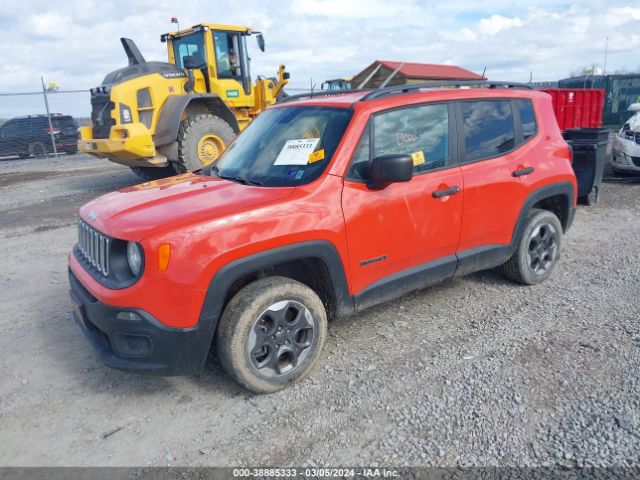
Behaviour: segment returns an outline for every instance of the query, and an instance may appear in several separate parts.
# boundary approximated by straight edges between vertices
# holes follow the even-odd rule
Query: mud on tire
[[[233,297],[225,308],[216,333],[216,349],[222,366],[234,379],[250,390],[263,393],[275,392],[303,379],[312,371],[320,358],[327,334],[327,318],[324,306],[316,293],[305,285],[289,278],[276,276],[260,279],[246,286]]]

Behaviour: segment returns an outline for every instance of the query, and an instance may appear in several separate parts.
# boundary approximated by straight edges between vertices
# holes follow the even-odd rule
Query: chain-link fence
[[[40,158],[52,156],[75,154],[77,152],[78,126],[90,125],[90,98],[88,90],[61,90],[53,85],[43,86],[42,90],[10,93],[0,92],[0,160],[8,160],[22,158]]]
[[[91,103],[89,89],[71,89],[63,90],[52,84],[46,85],[42,81],[42,90],[15,92],[0,92],[0,161],[29,158],[43,158],[77,153],[78,126],[91,125]],[[291,95],[309,92],[309,88],[290,87],[285,90]]]

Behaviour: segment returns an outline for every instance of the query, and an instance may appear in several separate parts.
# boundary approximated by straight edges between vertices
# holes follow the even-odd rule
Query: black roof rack
[[[351,89],[347,90],[330,90],[298,94],[286,97],[278,101],[277,103],[284,103],[304,98],[308,98],[323,97],[339,95],[353,93],[361,93],[370,89],[362,90],[364,89]]]
[[[500,87],[503,88],[510,88],[533,89],[530,85],[522,83],[498,81],[476,80],[469,80],[465,81],[447,81],[427,82],[415,84],[405,84],[375,89],[362,97],[359,101],[364,101],[379,98],[383,96],[397,94],[410,93],[418,90],[425,89],[445,87],[458,87],[467,86],[471,87],[494,88]]]
[[[278,101],[277,103],[285,103],[305,98],[310,98],[334,96],[353,93],[359,93],[368,92],[357,101],[363,101],[375,99],[388,95],[409,93],[424,89],[428,89],[446,87],[464,87],[489,88],[503,88],[534,89],[531,85],[523,83],[500,81],[474,80],[467,80],[463,81],[446,81],[428,82],[413,84],[404,84],[381,88],[371,89],[329,90],[325,91],[311,92],[289,96]]]

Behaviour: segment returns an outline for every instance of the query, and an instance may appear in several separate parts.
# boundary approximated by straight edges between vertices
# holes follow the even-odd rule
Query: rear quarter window
[[[464,162],[472,162],[502,155],[515,148],[515,132],[513,114],[510,100],[484,100],[478,101],[461,102],[465,151]]]
[[[534,109],[531,100],[521,99],[513,101],[519,114],[523,138],[524,141],[526,141],[537,133],[537,126]]]

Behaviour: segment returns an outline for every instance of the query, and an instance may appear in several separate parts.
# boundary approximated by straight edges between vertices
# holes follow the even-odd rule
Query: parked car
[[[631,173],[636,174],[640,173],[640,103],[634,103],[629,107],[629,111],[636,112],[620,129],[614,139],[612,147],[612,166],[615,172],[622,175]]]
[[[559,259],[563,235],[574,219],[577,185],[571,162],[571,150],[561,136],[548,94],[521,88],[504,88],[492,82],[492,88],[453,89],[403,85],[368,92],[321,94],[320,98],[293,99],[264,111],[232,144],[218,162],[202,170],[121,190],[89,202],[79,210],[78,241],[68,258],[74,317],[104,363],[115,368],[169,374],[191,374],[201,371],[211,346],[230,375],[251,390],[270,393],[304,378],[318,362],[327,333],[327,320],[356,312],[439,281],[500,265],[508,277],[522,284],[536,284],[549,278]]]
[[[45,156],[53,151],[50,126],[46,115],[30,115],[10,119],[0,126],[0,156],[17,156],[21,158]],[[52,114],[51,120],[57,151],[72,154],[77,152],[78,125],[71,115]]]

